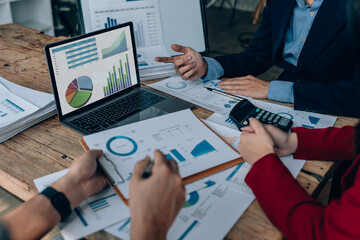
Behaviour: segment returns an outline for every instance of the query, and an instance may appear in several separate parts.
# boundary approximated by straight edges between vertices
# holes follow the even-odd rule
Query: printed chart
[[[89,77],[85,76],[82,76],[75,79],[69,84],[65,95],[67,103],[72,107],[74,108],[78,108],[84,106],[90,99],[92,95],[93,85],[92,81]]]
[[[184,81],[178,76],[172,77],[156,83],[147,85],[155,89],[166,93],[181,99],[192,103],[207,109],[223,115],[228,115],[232,109],[238,102],[226,97],[206,90],[205,87],[210,87],[217,82],[211,81],[204,82],[204,81],[200,79],[192,81]]]
[[[134,31],[136,46],[139,47],[146,47],[162,45],[162,34],[159,10],[158,1],[103,1],[91,0],[90,4],[92,24],[92,30],[98,30],[115,26],[130,21],[134,23]]]
[[[58,224],[62,235],[65,240],[72,239],[80,239],[88,235],[103,229],[111,225],[129,217],[129,209],[111,187],[108,187],[101,192],[87,199],[78,206],[74,210],[65,222]],[[64,170],[33,180],[39,192],[43,191],[47,187],[68,173],[68,169]]]
[[[206,127],[203,123],[198,120],[190,110],[184,110],[154,118],[105,131],[96,134],[85,136],[84,140],[90,148],[102,149],[104,153],[105,158],[100,158],[99,161],[109,173],[115,182],[119,183],[117,186],[127,199],[128,197],[128,182],[131,178],[131,174],[137,161],[143,159],[146,155],[153,156],[153,150],[158,149],[164,153],[167,159],[172,159],[177,162],[181,176],[186,177],[190,176],[221,164],[238,158],[239,154],[233,150],[222,140]]]
[[[186,186],[187,195],[185,204],[176,218],[167,235],[167,239],[223,239],[226,234],[255,198],[254,196],[234,190],[219,181],[220,177],[210,177],[190,184]],[[106,229],[107,232],[122,239],[126,240],[130,239],[130,230],[131,220],[128,218],[113,226]]]

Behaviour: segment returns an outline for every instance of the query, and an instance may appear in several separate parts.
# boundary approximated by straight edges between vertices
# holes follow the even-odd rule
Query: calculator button
[[[274,120],[273,119],[273,123],[277,123],[280,118],[280,116],[276,116]]]
[[[258,108],[256,109],[256,113],[258,113],[262,110],[259,108]]]
[[[241,123],[244,125],[248,125],[249,124],[248,120],[245,120]]]
[[[264,119],[266,119],[270,114],[270,112],[266,112],[265,116],[264,114]]]
[[[286,126],[287,126],[287,125],[289,121],[289,119],[283,118],[279,121],[279,125]]]
[[[263,109],[257,116],[257,117],[255,118],[260,119],[265,112]]]
[[[269,122],[271,122],[276,115],[275,114],[271,114],[268,119]]]

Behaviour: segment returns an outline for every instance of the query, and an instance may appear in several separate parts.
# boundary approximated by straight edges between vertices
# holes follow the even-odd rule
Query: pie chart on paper
[[[91,79],[86,76],[82,76],[75,79],[69,84],[65,95],[67,103],[72,107],[75,108],[79,108],[85,105],[90,99],[92,95],[93,88],[93,84]]]

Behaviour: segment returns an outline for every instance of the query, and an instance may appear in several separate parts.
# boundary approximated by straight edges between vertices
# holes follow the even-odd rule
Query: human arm
[[[185,200],[185,189],[182,183],[182,180],[178,172],[177,163],[173,160],[166,160],[165,156],[159,151],[154,151],[154,164],[151,171],[151,176],[147,179],[142,179],[142,173],[146,167],[150,162],[150,158],[148,157],[136,164],[130,183],[130,201],[129,203],[132,223],[131,230],[131,239],[145,239],[149,240],[156,239],[166,239],[167,232],[183,205]]]
[[[294,153],[294,159],[317,160],[327,160],[331,161],[338,160],[352,160],[355,154],[354,151],[355,148],[354,143],[354,127],[350,126],[346,126],[341,128],[336,128],[332,127],[324,129],[310,129],[302,127],[292,128],[292,133],[287,133],[272,125],[262,125],[265,130],[266,128],[266,134],[270,135],[274,144],[275,153],[279,156],[286,156]],[[249,133],[254,133],[254,128],[250,125],[241,129],[246,133],[240,137],[244,139]],[[259,125],[257,120],[251,119],[250,121],[254,124]],[[253,149],[252,144],[254,143],[249,143],[248,149]],[[254,161],[265,155],[264,153],[263,155],[254,160]],[[247,149],[243,150],[247,152]],[[267,154],[271,152],[266,152]]]
[[[358,226],[358,221],[360,218],[360,199],[358,193],[360,189],[360,182],[358,181],[349,189],[343,194],[340,200],[336,200],[331,202],[328,207],[325,207],[310,196],[298,183],[276,155],[271,154],[264,157],[255,163],[245,179],[245,181],[253,191],[262,208],[273,224],[279,228],[285,235],[289,239],[293,239],[297,240],[304,239],[318,239],[335,240],[340,239],[344,240],[349,239],[359,239],[360,233]]]
[[[300,186],[280,160],[272,151],[270,146],[283,145],[283,149],[286,144],[298,139],[298,143],[289,148],[287,153],[281,153],[285,155],[297,148],[303,149],[305,155],[307,150],[315,149],[318,145],[327,143],[327,142],[315,144],[314,148],[311,148],[311,143],[315,143],[321,139],[328,138],[331,144],[336,137],[338,143],[343,142],[338,139],[343,139],[348,143],[346,139],[351,137],[353,133],[348,128],[336,129],[333,128],[325,131],[318,140],[316,137],[320,132],[315,133],[307,138],[305,135],[315,130],[300,128],[305,130],[282,135],[275,138],[275,143],[267,132],[264,127],[256,120],[252,122],[251,126],[243,129],[247,134],[241,136],[239,147],[241,153],[246,161],[253,165],[245,180],[254,193],[262,208],[272,222],[285,234],[288,239],[359,239],[360,232],[356,226],[360,217],[360,198],[358,192],[360,188],[360,182],[359,180],[345,192],[340,200],[334,201],[326,208],[314,199]],[[302,146],[306,138],[309,142],[306,146]],[[290,136],[295,136],[292,141]],[[318,154],[316,151],[312,153]],[[259,154],[262,155],[259,159]],[[314,136],[316,139],[312,140]]]
[[[42,195],[37,195],[13,211],[5,215],[1,221],[6,227],[10,239],[22,239],[37,239],[44,235],[54,227],[60,220],[60,215],[50,202],[49,199]],[[50,186],[52,186],[56,191],[64,193],[70,203],[71,209],[75,207],[88,197],[102,190],[106,185],[106,180],[96,171],[97,167],[96,159],[100,157],[103,152],[92,150],[75,159],[66,175]]]
[[[313,111],[322,113],[326,113],[351,117],[360,117],[360,105],[358,104],[360,101],[360,77],[358,71],[354,76],[352,81],[348,81],[346,80],[334,82],[329,84],[325,84],[312,82],[295,82],[293,90],[294,92],[294,106],[295,110],[300,110]]]
[[[182,55],[173,57],[155,57],[155,61],[159,62],[168,63],[173,63],[175,69],[180,77],[184,80],[195,80],[202,77],[206,75],[208,71],[208,66],[207,61],[201,56],[202,55],[190,47],[183,46],[175,44],[172,44],[171,47],[175,52],[183,53]]]

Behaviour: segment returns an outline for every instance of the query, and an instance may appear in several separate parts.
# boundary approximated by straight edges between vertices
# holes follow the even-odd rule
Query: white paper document
[[[12,137],[26,129],[56,114],[54,98],[52,94],[45,93],[20,86],[0,77],[0,143]]]
[[[171,240],[176,239],[223,239],[232,227],[249,206],[256,197],[233,189],[226,185],[216,175],[195,182],[185,186],[187,191],[185,203],[168,232],[167,239]],[[111,234],[125,240],[130,239],[130,231],[131,219],[129,218],[105,230]]]
[[[279,115],[290,119],[294,122],[292,127],[304,127],[312,129],[319,128],[325,128],[330,127],[334,125],[337,119],[336,117],[329,116],[321,114],[308,112],[300,111],[295,110],[289,107],[284,106],[252,99],[248,99],[256,106],[265,110]],[[231,119],[228,116],[214,113],[214,114],[210,116],[207,120],[230,128],[238,130],[238,129]]]
[[[229,186],[240,191],[253,195],[252,191],[245,182],[246,175],[247,175],[252,166],[245,162],[240,164],[227,170],[221,172],[215,175],[214,176],[222,180]],[[206,120],[204,122],[213,130],[220,136],[225,140],[229,142],[233,147],[239,151],[238,146],[241,136],[241,132]],[[293,155],[287,156],[279,158],[288,169],[294,178],[296,178],[306,161],[304,160],[297,160],[293,158]]]
[[[92,29],[93,31],[111,27],[127,22],[133,22],[136,45],[138,48],[163,45],[163,39],[159,8],[159,4],[157,0],[130,1],[124,0],[109,1],[107,0],[90,0],[90,11],[92,22]]]
[[[182,80],[180,76],[176,76],[158,82],[153,84],[149,84],[148,86],[155,89],[171,95],[186,101],[215,112],[220,114],[227,115],[229,114],[231,110],[238,102],[225,96],[220,95],[206,90],[204,87],[208,87],[213,88],[214,84],[216,84],[216,81],[204,81],[200,79],[192,81],[186,81]]]
[[[177,74],[176,73],[174,68],[174,64],[170,63],[166,63],[156,62],[155,59],[157,57],[171,57],[165,48],[159,45],[160,46],[156,46],[141,48],[137,48],[137,57],[139,69],[140,71],[141,81],[156,79],[160,78],[160,74],[166,77]]]
[[[105,158],[99,160],[102,165],[111,177],[115,180],[120,175],[124,183],[120,183],[120,180],[116,180],[117,186],[126,198],[129,198],[129,182],[136,162],[143,159],[146,155],[153,156],[153,151],[158,149],[164,153],[167,159],[174,159],[178,164],[181,177],[185,178],[208,169],[239,158],[239,154],[229,146],[206,126],[188,109],[120,127],[83,137],[86,143],[90,149],[99,149],[103,150]]]
[[[19,97],[8,90],[5,86],[0,83],[0,127],[3,127],[8,125],[12,123],[33,113],[38,110],[38,107]]]
[[[67,220],[63,223],[59,223],[59,228],[62,235],[65,240],[72,240],[79,239],[108,227],[130,216],[129,210],[128,208],[112,188],[108,187],[100,193],[89,198],[76,207]],[[67,169],[33,180],[39,192],[43,191],[47,187],[62,177],[67,173],[68,169]]]
[[[292,127],[298,127],[300,126],[312,129],[317,128],[323,128],[330,127],[334,125],[337,119],[336,117],[329,116],[321,114],[295,110],[292,108],[276,104],[265,102],[241,95],[236,95],[242,98],[248,99],[251,103],[258,107],[270,112],[277,114],[283,117],[291,119],[294,123]],[[229,117],[217,114],[214,114],[206,120],[225,126],[235,129],[238,129]],[[215,89],[221,91],[225,91],[218,87],[218,82],[221,81],[217,79],[215,80],[207,81],[206,84],[209,88]]]

